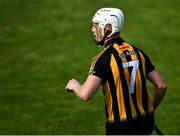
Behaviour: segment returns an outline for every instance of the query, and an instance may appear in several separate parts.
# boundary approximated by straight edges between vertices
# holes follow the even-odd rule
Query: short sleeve
[[[94,75],[100,78],[101,78],[102,82],[103,81],[105,80],[104,76],[105,76],[104,72],[105,74],[103,63],[102,58],[101,58],[96,59],[98,60],[94,59],[93,60],[90,67],[89,74],[90,75]]]
[[[148,56],[143,52],[142,52],[145,59],[146,75],[147,75],[155,69],[155,67]]]

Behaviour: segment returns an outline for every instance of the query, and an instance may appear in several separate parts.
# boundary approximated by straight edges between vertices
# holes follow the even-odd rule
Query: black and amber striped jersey
[[[105,47],[93,60],[90,69],[89,74],[97,76],[102,79],[102,87],[105,99],[105,106],[107,121],[109,122],[120,121],[133,120],[146,115],[150,113],[153,114],[153,109],[152,102],[147,90],[146,83],[146,78],[149,72],[153,71],[154,67],[149,58],[143,51],[127,43],[121,38],[117,38],[108,42]]]

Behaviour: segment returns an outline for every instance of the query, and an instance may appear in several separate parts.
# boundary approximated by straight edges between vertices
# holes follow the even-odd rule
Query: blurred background
[[[179,15],[180,4],[179,0],[114,0],[20,0],[0,0],[0,134],[105,134],[104,124],[105,124],[104,100],[102,91],[100,89],[93,99],[87,102],[82,102],[72,93],[67,93],[64,89],[69,79],[74,78],[78,79],[82,83],[86,78],[92,59],[100,50],[93,41],[91,35],[91,18],[98,9],[104,7],[116,7],[122,9],[125,15],[125,23],[121,35],[127,42],[134,45],[139,48],[143,49],[149,56],[156,67],[166,79],[168,87],[167,95],[155,114],[156,123],[165,134],[180,134],[180,121],[179,117],[180,113],[180,97],[179,93],[180,73],[180,60],[179,62],[180,42],[180,13]],[[148,84],[150,91],[154,89]]]

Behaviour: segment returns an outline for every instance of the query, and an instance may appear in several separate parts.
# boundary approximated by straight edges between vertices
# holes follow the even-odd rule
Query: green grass
[[[61,0],[0,0],[0,95],[0,134],[104,134],[105,113],[104,112],[104,98],[100,89],[94,98],[90,101],[86,103],[77,99],[74,94],[68,93],[64,90],[67,81],[72,78],[76,78],[82,82],[85,80],[88,73],[89,66],[94,55],[98,53],[99,49],[95,45],[90,35],[91,25],[91,19],[96,10],[101,7],[117,7],[122,9],[125,14],[125,24],[122,33],[124,39],[142,49],[150,56],[153,62],[165,78],[168,85],[168,90],[166,98],[156,112],[156,122],[165,134],[180,134],[179,124],[180,104],[179,106],[180,97],[178,94],[180,79],[180,62],[178,59],[180,49],[179,45],[180,39],[180,29],[179,25],[180,21],[180,16],[179,12],[180,4],[179,0],[155,0],[147,1],[141,0],[137,1],[131,0],[128,1],[124,0],[120,1],[114,0],[71,0],[69,1]],[[152,89],[151,85],[148,86]]]

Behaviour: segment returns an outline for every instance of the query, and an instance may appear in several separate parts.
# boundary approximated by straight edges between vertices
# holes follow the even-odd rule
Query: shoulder
[[[104,60],[107,60],[107,57],[108,59],[111,53],[112,48],[113,47],[109,46],[103,49],[93,58],[92,63],[96,63]]]
[[[111,53],[110,54],[111,47],[107,46],[109,47],[103,49],[99,52],[100,53],[96,55],[93,59],[90,66],[89,74],[95,73],[93,72],[96,71],[96,72],[101,70],[105,70],[103,69],[107,66],[110,59],[109,58],[111,57],[109,57]]]
[[[131,44],[129,44],[133,49],[135,52],[141,55],[146,58],[147,56],[148,58],[148,56],[143,49],[141,49]]]

